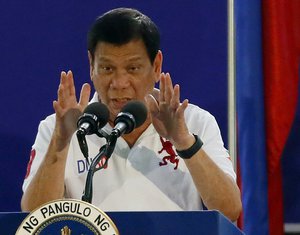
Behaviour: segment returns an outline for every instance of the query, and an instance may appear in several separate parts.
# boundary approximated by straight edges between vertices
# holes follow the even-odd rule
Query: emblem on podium
[[[69,200],[56,200],[43,205],[32,212],[25,218],[17,230],[16,235],[32,235],[30,234],[38,235],[51,234],[72,235],[83,234],[87,235],[91,234],[112,235],[119,235],[119,231],[113,222],[108,216],[108,215],[96,207],[87,202],[71,199]]]
[[[61,235],[71,235],[71,231],[66,225],[65,227],[61,229]]]

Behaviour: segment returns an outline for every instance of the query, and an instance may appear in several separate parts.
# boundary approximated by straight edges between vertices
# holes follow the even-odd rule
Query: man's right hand
[[[76,125],[79,117],[82,113],[84,109],[88,104],[91,90],[90,84],[86,83],[82,86],[82,90],[81,90],[79,102],[77,101],[74,83],[73,74],[71,71],[65,72],[61,72],[61,77],[59,86],[58,91],[58,99],[53,102],[53,107],[55,111],[56,115],[56,123],[54,133],[55,137],[60,140],[61,145],[62,149],[70,140],[77,127]]]

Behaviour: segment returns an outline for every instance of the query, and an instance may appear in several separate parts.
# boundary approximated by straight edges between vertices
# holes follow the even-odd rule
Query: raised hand
[[[60,82],[58,90],[58,99],[53,102],[53,107],[55,111],[56,115],[56,120],[55,133],[56,137],[57,137],[68,142],[76,129],[76,124],[79,117],[88,103],[91,89],[89,84],[83,84],[81,92],[79,102],[77,102],[73,76],[73,73],[69,70],[67,74],[64,70],[61,74]]]
[[[180,104],[180,88],[178,84],[173,87],[172,81],[169,73],[162,73],[160,80],[160,91],[158,97],[158,103],[152,95],[148,95],[146,98],[152,122],[155,128],[159,135],[171,141],[176,147],[185,146],[187,142],[192,138],[187,128],[184,117],[184,112],[188,105],[188,100],[186,99]]]

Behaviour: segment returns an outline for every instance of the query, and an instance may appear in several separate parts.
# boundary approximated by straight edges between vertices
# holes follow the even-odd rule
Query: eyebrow
[[[138,56],[134,56],[128,59],[126,59],[127,62],[131,62],[142,61],[143,59],[142,57]],[[105,57],[101,57],[97,59],[99,62],[111,62],[114,61],[110,59]]]
[[[135,56],[133,57],[128,59],[129,62],[134,61],[138,61],[143,59],[143,58],[139,56]]]
[[[97,61],[104,62],[110,62],[111,60],[104,57],[99,57],[101,58],[97,58]]]

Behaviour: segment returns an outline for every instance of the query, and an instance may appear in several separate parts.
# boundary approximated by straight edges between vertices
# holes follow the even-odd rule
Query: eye
[[[112,66],[107,65],[109,66],[105,65],[100,65],[99,68],[100,72],[103,73],[111,73],[113,70]]]
[[[112,70],[112,68],[108,66],[105,66],[101,68],[103,69],[101,70],[108,71]]]
[[[138,72],[140,70],[140,66],[136,65],[133,65],[128,67],[128,71],[132,73],[133,72]]]

